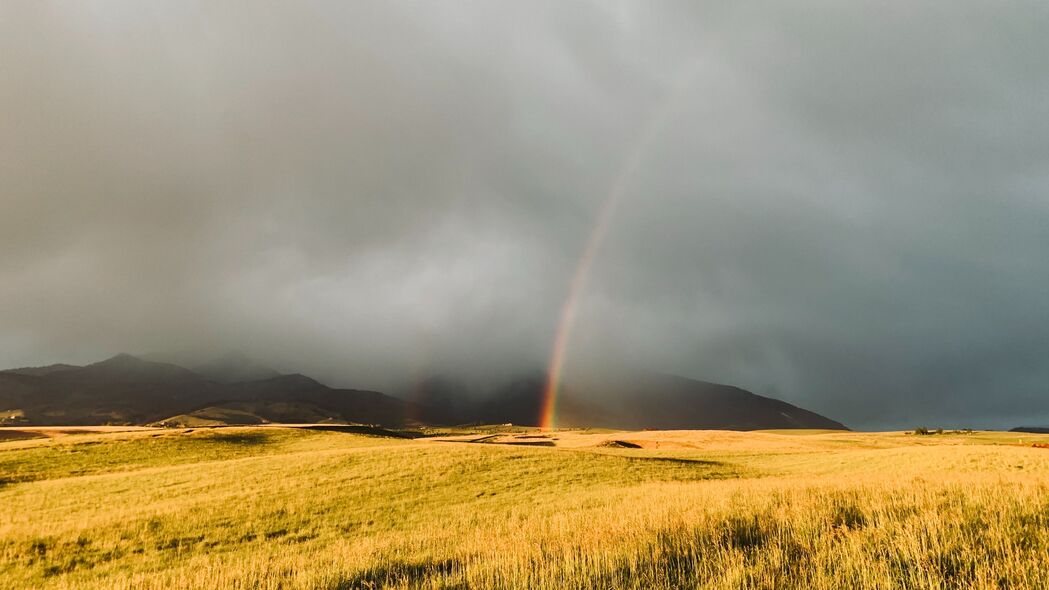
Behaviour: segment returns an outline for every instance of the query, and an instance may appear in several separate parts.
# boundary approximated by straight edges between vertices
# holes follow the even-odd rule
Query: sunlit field
[[[918,435],[898,433],[570,432],[485,431],[432,433],[428,438],[398,438],[382,434],[268,427],[65,433],[47,430],[42,438],[6,435],[0,442],[0,585],[12,588],[341,588],[1049,588],[1049,449],[1034,446],[1049,442],[1049,436],[1007,433]]]

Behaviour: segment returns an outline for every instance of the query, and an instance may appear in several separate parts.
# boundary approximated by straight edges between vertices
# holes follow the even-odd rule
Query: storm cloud
[[[1049,420],[1049,8],[1039,2],[895,2],[861,5],[827,1],[769,5],[680,2],[22,2],[0,5],[0,366],[94,361],[118,352],[242,350],[287,371],[303,371],[336,384],[394,390],[414,378],[449,369],[492,375],[544,368],[571,279],[603,203],[620,177],[621,196],[589,273],[567,362],[569,372],[618,362],[736,385],[807,407],[856,427],[960,426],[999,427]]]

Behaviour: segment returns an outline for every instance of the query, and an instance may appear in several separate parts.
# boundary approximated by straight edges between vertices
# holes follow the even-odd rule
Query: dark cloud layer
[[[827,1],[777,6],[631,2],[120,2],[58,3],[25,1],[0,8],[0,365],[96,360],[115,352],[241,349],[287,370],[305,370],[339,384],[392,388],[417,375],[449,367],[491,375],[544,365],[571,274],[614,177],[653,121],[661,120],[626,187],[590,277],[567,367],[578,371],[615,360],[737,385],[777,396],[859,427],[930,425],[1008,426],[1049,420],[1049,199],[1049,9],[1037,2],[891,2],[863,7]]]

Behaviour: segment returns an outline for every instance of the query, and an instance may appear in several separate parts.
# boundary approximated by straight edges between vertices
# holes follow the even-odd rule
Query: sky
[[[390,390],[438,372],[465,373],[491,379],[546,367],[573,278],[584,277],[565,361],[567,373],[627,364],[746,388],[819,412],[857,428],[1004,427],[1049,421],[1049,6],[1041,2],[937,1],[744,3],[620,1],[436,2],[107,1],[69,3],[16,0],[0,6],[0,366],[93,362],[117,353],[242,351],[285,371],[301,371],[336,385]],[[588,265],[578,264],[606,208],[608,220]]]

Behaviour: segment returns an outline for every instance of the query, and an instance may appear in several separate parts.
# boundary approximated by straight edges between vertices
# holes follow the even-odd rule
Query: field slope
[[[936,435],[687,431],[542,433],[513,429],[439,433],[445,436],[410,439],[376,429],[371,435],[327,429],[264,426],[213,429],[45,430],[0,439],[0,585],[12,588],[653,588],[1049,588],[1049,448],[1049,436],[1011,433]]]

